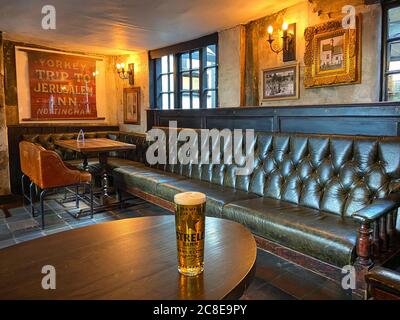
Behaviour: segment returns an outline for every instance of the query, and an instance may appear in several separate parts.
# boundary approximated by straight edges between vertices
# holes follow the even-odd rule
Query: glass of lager
[[[186,192],[175,195],[174,200],[176,206],[175,213],[176,236],[177,240],[178,262],[178,269],[181,274],[189,276],[195,276],[203,272],[204,268],[204,247],[205,225],[205,206],[206,198],[205,194],[198,192]]]

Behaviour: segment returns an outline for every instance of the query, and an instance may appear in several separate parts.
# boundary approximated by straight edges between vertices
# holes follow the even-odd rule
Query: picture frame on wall
[[[140,87],[131,87],[129,88],[124,88],[123,100],[124,112],[124,124],[131,124],[140,125],[140,114],[141,110],[140,99],[141,95],[140,94]]]
[[[267,69],[262,70],[262,79],[263,83],[262,87],[263,93],[263,101],[284,100],[295,99],[299,99],[299,65],[297,64],[290,65]]]
[[[360,14],[355,17],[355,28],[343,28],[341,20],[330,21],[322,24],[306,28],[304,35],[306,42],[306,47],[304,55],[304,62],[305,66],[304,73],[304,84],[305,88],[355,84],[361,82],[361,20],[362,16]]]

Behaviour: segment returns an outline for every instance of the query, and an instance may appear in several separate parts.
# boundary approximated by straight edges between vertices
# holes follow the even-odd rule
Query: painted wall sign
[[[29,78],[31,106],[31,118],[40,120],[57,119],[84,119],[97,117],[96,102],[96,59],[82,56],[54,53],[39,51],[28,51]]]

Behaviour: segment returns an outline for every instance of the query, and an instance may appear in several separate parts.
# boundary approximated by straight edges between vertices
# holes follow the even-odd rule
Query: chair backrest
[[[37,184],[42,189],[47,189],[66,186],[75,184],[79,184],[80,178],[80,172],[77,170],[72,170],[66,167],[66,166],[58,153],[54,151],[44,149],[39,151],[39,162],[37,178],[38,179]]]
[[[80,172],[77,170],[71,170],[66,167],[63,161],[57,152],[45,149],[40,145],[25,141],[22,141],[19,146],[20,147],[21,167],[22,172],[28,176],[32,182],[42,189],[46,189],[60,187],[75,184],[79,184],[80,180]]]
[[[21,141],[19,145],[20,153],[20,157],[21,171],[27,176],[28,176],[31,181],[35,183],[38,182],[38,174],[40,165],[39,163],[40,155],[40,151],[46,151],[42,146],[26,141]]]
[[[115,156],[145,163],[145,157],[148,144],[146,141],[146,134],[142,133],[134,132],[103,131],[102,131],[97,132],[85,132],[85,139],[98,138],[106,138],[137,145],[135,150],[110,153],[110,156]],[[81,154],[64,148],[58,147],[55,143],[56,140],[63,140],[76,139],[78,135],[77,131],[76,133],[59,133],[37,134],[27,134],[22,136],[22,140],[42,145],[47,150],[52,150],[57,152],[63,160],[72,160],[81,158]],[[94,153],[90,156],[97,157],[98,155]]]

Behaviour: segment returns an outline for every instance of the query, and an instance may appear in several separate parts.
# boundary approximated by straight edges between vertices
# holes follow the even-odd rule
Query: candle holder
[[[125,80],[129,79],[129,83],[130,85],[134,85],[134,64],[132,63],[128,64],[128,69],[125,69],[125,64],[123,63],[119,63],[116,65],[118,74],[121,79]]]
[[[269,44],[271,51],[277,54],[282,53],[284,62],[296,60],[296,23],[288,24],[284,22],[282,26],[283,35],[282,38],[282,47],[277,46],[273,47],[273,42],[276,40],[272,37],[273,31],[273,27],[271,26],[268,27],[268,37],[267,41]]]

